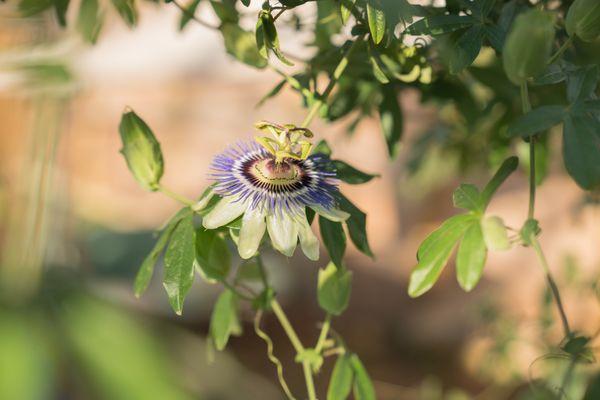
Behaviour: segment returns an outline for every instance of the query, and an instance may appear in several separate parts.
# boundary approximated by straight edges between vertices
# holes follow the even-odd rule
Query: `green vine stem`
[[[572,337],[572,333],[568,321],[561,299],[560,293],[555,281],[550,271],[549,265],[538,240],[537,241],[536,233],[532,233],[528,239],[531,244],[544,271],[547,281],[552,293],[560,315],[566,338]],[[536,186],[535,151],[535,138],[532,136],[529,143],[530,155],[529,196],[529,200],[528,219],[533,219],[535,208]],[[526,81],[520,86],[522,105],[524,114],[528,113],[531,109],[531,105]]]
[[[175,200],[190,207],[194,206],[196,203],[192,200],[175,192],[174,192],[160,184],[159,184],[156,190]]]
[[[557,61],[560,56],[564,53],[573,42],[573,36],[570,36],[565,42],[550,59],[548,62],[548,65],[552,64]]]
[[[327,338],[331,324],[331,315],[327,314],[322,326],[320,334],[316,345],[315,346],[315,351],[317,354],[321,354]]]
[[[325,103],[328,97],[345,70],[349,62],[349,58],[358,43],[364,39],[364,36],[359,36],[352,44],[348,45],[342,57],[331,76],[329,83],[321,95],[312,105],[307,115],[300,126],[300,127],[307,128],[311,123],[317,114],[319,110]]]

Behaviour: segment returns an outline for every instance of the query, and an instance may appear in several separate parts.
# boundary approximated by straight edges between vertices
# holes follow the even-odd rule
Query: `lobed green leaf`
[[[458,249],[456,263],[456,267],[457,279],[461,287],[465,291],[469,292],[475,287],[481,278],[487,255],[487,251],[480,223],[477,220],[472,222],[470,227],[466,231]]]

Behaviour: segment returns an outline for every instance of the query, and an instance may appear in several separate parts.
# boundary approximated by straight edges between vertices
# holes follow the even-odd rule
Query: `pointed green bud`
[[[125,157],[128,167],[138,182],[145,188],[152,191],[157,190],[164,169],[163,158],[159,143],[148,126],[133,110],[126,108],[121,119],[119,130],[123,145],[121,152]]]
[[[570,37],[576,36],[583,41],[590,42],[596,39],[600,34],[600,1],[596,0],[575,0],[569,8],[566,19],[566,30]]]
[[[508,35],[504,46],[503,55],[503,62],[505,71],[509,79],[514,83],[518,85],[526,81],[527,78],[534,77],[544,70],[549,60],[555,33],[553,16],[549,13],[535,9],[533,9],[518,16],[513,24],[512,28]]]

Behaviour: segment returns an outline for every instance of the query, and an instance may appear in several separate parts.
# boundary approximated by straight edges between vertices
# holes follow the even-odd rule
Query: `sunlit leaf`
[[[96,43],[99,34],[102,27],[104,16],[100,9],[98,0],[82,0],[80,7],[76,26],[85,41],[92,44]]]
[[[220,29],[224,39],[226,52],[245,64],[261,69],[267,66],[267,61],[260,55],[256,45],[256,41],[254,35],[250,32],[244,30],[234,23],[225,23],[221,25]]]
[[[352,389],[354,372],[352,366],[350,354],[344,354],[338,357],[334,366],[328,388],[327,395],[327,400],[344,400],[348,398]]]
[[[382,40],[385,34],[386,28],[386,17],[384,12],[382,8],[380,0],[367,0],[367,15],[368,23],[372,41],[376,44],[379,44]]]
[[[325,269],[319,269],[317,297],[320,307],[332,315],[339,315],[343,313],[348,306],[351,290],[352,273],[344,268],[335,266],[331,261]]]
[[[372,381],[367,372],[366,369],[356,354],[351,354],[351,362],[352,368],[354,372],[354,381],[353,390],[354,396],[356,400],[376,400],[376,396]]]
[[[456,263],[456,267],[457,279],[461,287],[468,292],[472,290],[477,284],[481,277],[487,255],[487,251],[483,236],[482,230],[479,221],[475,220],[466,231],[458,249]]]
[[[475,185],[469,184],[461,184],[453,193],[453,203],[455,207],[464,209],[472,211],[476,211],[481,209],[481,204],[479,191]]]

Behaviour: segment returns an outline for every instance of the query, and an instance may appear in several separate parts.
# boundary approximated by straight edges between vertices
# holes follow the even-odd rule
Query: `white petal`
[[[203,218],[203,226],[208,229],[215,229],[224,225],[234,220],[244,213],[247,208],[247,203],[240,201],[234,201],[238,198],[230,196],[226,196],[218,202],[214,208]]]
[[[267,216],[267,227],[270,238],[274,248],[290,258],[293,254],[298,240],[298,227],[292,217],[285,213],[281,213],[282,215],[273,214]]]
[[[244,214],[240,231],[238,246],[238,252],[243,259],[248,259],[254,256],[256,253],[266,229],[265,213],[260,207],[255,209],[248,209]]]
[[[305,215],[301,215],[295,222],[297,224],[301,247],[303,251],[307,258],[311,260],[315,261],[319,259],[319,242],[317,238],[313,232],[307,220]]]
[[[329,210],[317,205],[311,207],[313,210],[322,216],[332,221],[337,222],[342,222],[346,220],[350,217],[350,214],[341,210],[337,208],[329,209]]]

